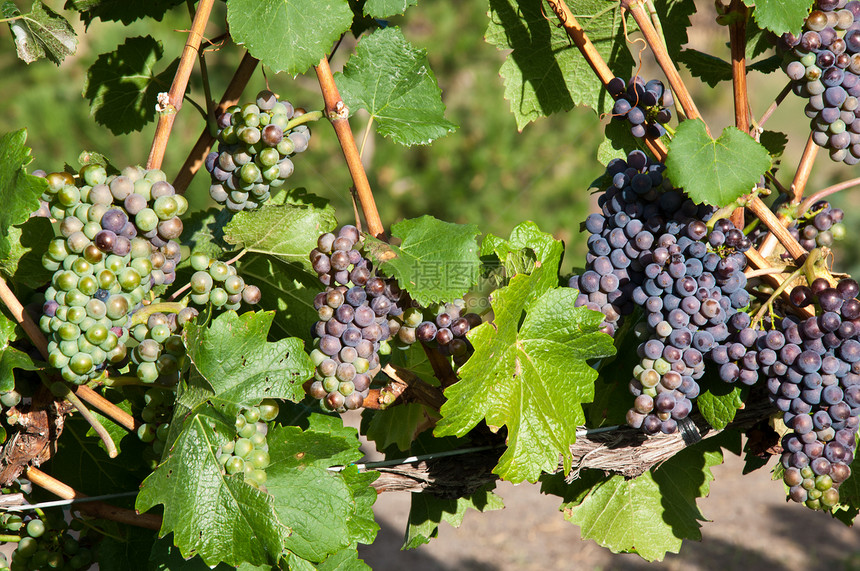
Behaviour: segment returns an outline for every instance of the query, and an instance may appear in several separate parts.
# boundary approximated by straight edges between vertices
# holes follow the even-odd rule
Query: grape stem
[[[334,129],[342,150],[360,202],[369,233],[377,238],[386,239],[384,228],[378,212],[368,178],[360,158],[353,134],[348,120],[349,112],[339,93],[327,57],[323,57],[315,67],[317,76],[325,103],[325,113]]]
[[[51,392],[58,397],[64,398],[70,402],[78,411],[81,415],[94,429],[105,445],[108,454],[110,458],[114,458],[118,456],[118,450],[110,435],[104,427],[95,416],[91,413],[82,400],[77,397],[64,382],[58,381],[50,385]]]
[[[803,214],[817,202],[828,196],[849,188],[860,185],[860,177],[839,183],[823,189],[811,195],[800,204],[797,210],[798,216]]]
[[[815,161],[819,148],[814,142],[810,133],[794,178],[792,183],[790,192],[791,198],[789,205],[798,205],[801,201]],[[771,255],[776,245],[777,240],[782,241],[777,234],[775,227],[768,225],[770,232],[762,242],[759,251],[763,257],[767,257]],[[781,211],[777,219],[782,230],[791,224],[792,218],[784,212]],[[794,253],[789,252],[794,258]]]
[[[91,388],[85,385],[80,385],[75,388],[75,395],[95,408],[102,414],[130,431],[136,430],[139,424],[134,417],[105,398],[100,394]],[[110,382],[105,382],[106,385],[110,386]]]
[[[191,287],[190,281],[169,297],[170,300],[174,300]],[[230,265],[234,263],[251,251],[246,248],[241,251],[241,252],[229,260],[224,263]],[[187,305],[188,301],[184,301],[185,305]]]
[[[104,380],[103,385],[109,387],[136,386],[141,386],[154,389],[158,389],[168,391],[176,391],[176,387],[161,385],[150,383],[145,383],[136,377],[134,376],[119,376],[117,377],[110,377]]]
[[[138,311],[134,314],[129,324],[129,328],[142,324],[145,324],[150,316],[157,313],[178,313],[188,305],[188,300],[187,298],[179,302],[167,302],[153,303]]]
[[[732,61],[732,80],[735,115],[735,126],[746,134],[750,132],[750,111],[746,70],[746,23],[750,12],[741,0],[732,0],[729,11],[734,16],[729,25],[730,46]],[[733,211],[730,218],[736,228],[742,228],[744,224],[744,210],[742,205]]]
[[[78,510],[96,517],[153,530],[160,530],[162,522],[162,517],[152,514],[139,514],[132,510],[116,507],[99,501],[83,503],[76,506]],[[71,487],[34,467],[28,466],[24,474],[26,478],[36,485],[63,499],[84,498],[88,496],[75,490]]]
[[[788,231],[781,221],[758,196],[754,196],[748,201],[747,205],[755,216],[759,218],[782,245],[793,259],[799,264],[803,262],[807,254],[803,247],[801,246]],[[765,247],[761,247],[758,252],[764,257],[763,251]]]
[[[181,108],[184,97],[196,57],[199,53],[205,27],[208,21],[215,0],[200,0],[191,27],[174,79],[168,94],[169,105],[167,109],[159,113],[158,121],[146,168],[151,169],[157,169],[161,168],[166,149],[177,114]]]
[[[776,97],[773,103],[768,108],[757,123],[752,121],[759,135],[763,129],[764,125],[791,91],[792,83],[789,81]]]
[[[381,370],[392,380],[386,386],[379,390],[375,400],[380,406],[374,407],[373,395],[369,394],[363,403],[366,408],[377,408],[384,409],[393,404],[394,400],[402,395],[402,402],[414,402],[426,405],[438,411],[445,402],[445,398],[441,390],[427,383],[410,371],[392,364],[388,364]]]
[[[546,0],[556,15],[571,41],[575,44],[605,87],[615,76],[586,34],[584,30],[563,0]],[[659,138],[655,139],[645,137],[645,142],[652,154],[661,161],[665,159],[668,151],[665,145]]]
[[[654,54],[655,58],[662,69],[685,114],[690,119],[702,118],[686,86],[680,76],[667,49],[661,40],[641,0],[621,0],[621,6],[630,12],[641,31],[646,42]]]
[[[774,291],[766,302],[761,307],[752,320],[753,327],[757,321],[758,322],[762,320],[766,312],[771,308],[773,303],[787,288],[791,283],[804,272],[805,264],[786,277],[782,282]],[[807,261],[808,264],[809,259]]]
[[[186,159],[173,182],[174,187],[177,193],[184,193],[196,173],[201,167],[215,140],[215,135],[211,132],[208,124],[207,124]],[[218,115],[239,102],[241,95],[258,63],[258,60],[246,52],[217,107],[213,111],[213,115]]]
[[[0,542],[5,543],[16,543],[21,541],[21,537],[17,535],[11,534],[0,534]]]
[[[459,379],[453,369],[449,360],[436,350],[421,342],[421,344],[430,363],[435,376],[440,380],[442,390],[456,383]]]
[[[665,47],[666,43],[664,32],[654,0],[645,0],[646,4],[651,20],[661,42]],[[681,121],[685,118],[683,110],[678,102],[677,94],[673,93],[673,103],[675,111]],[[675,133],[674,130],[664,125],[668,133],[673,137]]]
[[[312,111],[296,116],[288,122],[284,130],[286,132],[300,125],[317,121],[323,117],[323,111]]]
[[[761,271],[773,269],[767,259],[763,258],[755,248],[750,248],[745,254],[751,266],[757,270]],[[772,273],[768,271],[767,273],[761,273],[760,277],[770,285],[775,288],[779,287],[788,277],[781,274]],[[814,316],[814,310],[807,306],[807,307],[795,309],[796,313],[804,317],[810,317]],[[788,292],[783,292],[783,298],[790,303]]]

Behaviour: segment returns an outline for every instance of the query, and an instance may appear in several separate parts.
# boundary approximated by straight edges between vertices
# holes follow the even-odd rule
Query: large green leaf
[[[696,499],[708,495],[710,481],[714,478],[710,468],[722,462],[723,456],[719,448],[700,445],[680,452],[660,466],[636,478],[628,479],[619,475],[607,476],[595,471],[587,471],[571,484],[566,484],[561,476],[547,478],[542,489],[544,493],[561,495],[564,500],[561,508],[567,520],[579,526],[582,537],[593,540],[615,553],[634,552],[649,561],[662,560],[667,552],[678,553],[683,539],[701,539],[700,524],[704,519],[696,504]]]
[[[483,240],[481,246],[481,256],[494,255],[502,265],[507,276],[512,277],[521,273],[538,275],[540,279],[534,286],[542,291],[558,284],[558,271],[564,251],[563,244],[547,233],[542,232],[534,222],[527,221],[518,225],[512,230],[510,238],[506,239],[489,234]]]
[[[347,0],[230,0],[227,4],[227,19],[234,42],[245,46],[251,54],[275,72],[286,72],[293,75],[303,73],[326,56],[340,36],[350,28],[353,16]]]
[[[366,248],[378,262],[383,271],[396,278],[400,287],[406,290],[415,301],[424,306],[439,302],[449,301],[463,296],[476,281],[480,262],[475,238],[479,232],[477,226],[447,223],[426,215],[419,218],[402,221],[392,226],[392,236],[401,240],[401,245],[395,246],[370,237],[366,239]]]
[[[522,274],[514,277],[509,285],[491,296],[495,319],[471,331],[468,336],[476,352],[459,371],[460,381],[445,390],[447,401],[441,409],[442,417],[435,431],[436,436],[454,435],[462,436],[484,419],[490,427],[507,426],[507,449],[493,471],[503,478],[516,483],[524,480],[535,481],[542,473],[556,471],[560,454],[568,467],[570,462],[570,446],[575,440],[576,427],[586,421],[581,404],[592,400],[597,373],[585,360],[614,354],[613,339],[597,330],[603,316],[585,308],[574,308],[577,291],[566,288],[548,290],[540,284],[540,273]]]
[[[743,0],[745,5],[755,8],[753,14],[756,21],[760,27],[771,31],[777,34],[782,34],[788,32],[798,34],[813,4],[811,0]]]
[[[13,245],[10,235],[13,226],[19,225],[27,221],[31,214],[40,207],[39,197],[47,190],[47,180],[26,174],[24,167],[32,161],[31,150],[25,146],[27,131],[22,129],[0,136],[0,203],[4,204],[0,211],[0,252],[6,253],[11,252]]]
[[[384,450],[395,444],[400,451],[408,451],[420,428],[426,427],[430,419],[439,418],[437,414],[427,407],[417,403],[408,403],[403,405],[393,407],[383,410],[374,410],[366,409],[362,411],[362,431],[368,439],[375,442],[377,450]]]
[[[91,102],[91,113],[97,122],[105,126],[115,135],[138,131],[154,118],[158,92],[168,92],[178,65],[178,58],[161,72],[156,74],[156,65],[163,55],[162,44],[150,36],[129,38],[113,51],[100,55],[88,71],[83,94]]]
[[[439,526],[442,522],[446,522],[455,528],[461,525],[466,512],[469,508],[482,512],[504,509],[504,505],[501,498],[492,492],[495,482],[485,485],[474,493],[466,497],[454,498],[441,498],[428,493],[413,493],[405,539],[402,549],[410,549],[429,543],[431,539],[437,537]]]
[[[399,14],[403,14],[407,8],[417,4],[419,0],[367,0],[363,13],[369,16],[380,19]]]
[[[231,218],[231,214],[229,210],[222,208],[211,208],[204,211],[196,211],[189,217],[183,220],[183,232],[180,238],[180,244],[188,245],[191,251],[204,253],[218,260],[230,247],[224,240],[224,228]],[[186,257],[182,262],[190,266],[190,261]]]
[[[403,145],[427,144],[455,130],[457,126],[444,118],[445,107],[441,100],[441,93],[426,56],[425,50],[412,47],[398,28],[385,28],[364,37],[359,43],[355,53],[348,62],[342,74],[337,74],[336,78],[341,95],[348,108],[353,112],[360,107],[366,109],[376,124],[380,133]]]
[[[726,127],[719,138],[714,140],[708,134],[704,123],[699,119],[685,121],[680,124],[669,146],[669,152],[666,161],[667,175],[674,185],[683,188],[696,203],[706,203],[716,206],[725,206],[741,196],[750,192],[771,165],[771,157],[767,150],[748,135],[733,127]]]
[[[301,384],[313,375],[313,365],[304,351],[302,341],[295,339],[282,339],[276,342],[267,342],[266,338],[274,317],[274,312],[248,312],[242,315],[229,311],[215,318],[208,327],[190,323],[186,325],[183,333],[189,357],[195,370],[215,393],[209,402],[223,405],[226,411],[234,414],[243,406],[253,406],[265,398],[282,398],[297,402],[305,396]]]
[[[58,66],[66,56],[74,54],[78,43],[77,35],[72,27],[66,19],[49,8],[40,1],[36,0],[32,5],[29,13],[23,15],[13,2],[9,1],[4,2],[2,8],[2,15],[9,20],[8,24],[14,38],[18,56],[28,64],[42,58],[47,58]]]
[[[119,525],[113,525],[97,545],[95,551],[95,558],[98,563],[98,571],[150,571],[148,560],[157,536],[154,531],[133,526]],[[189,571],[186,567],[182,567],[182,571]]]
[[[176,5],[183,4],[182,0],[67,0],[65,6],[66,10],[75,10],[79,12],[82,20],[89,26],[94,19],[98,18],[103,21],[119,21],[126,25],[138,19],[149,17],[161,21],[167,11]]]
[[[10,278],[16,285],[28,288],[36,288],[50,280],[53,273],[44,268],[41,259],[53,236],[53,229],[49,219],[41,217],[32,217],[22,225],[9,227],[4,240],[0,240],[0,270],[6,279]]]
[[[32,370],[37,370],[43,368],[36,365],[30,356],[23,352],[11,346],[10,342],[15,339],[15,323],[8,319],[4,314],[0,314],[0,394],[14,390],[15,386],[13,369]]]
[[[505,98],[509,101],[519,129],[538,118],[562,111],[567,111],[578,105],[587,105],[601,114],[611,110],[613,102],[590,66],[560,26],[551,8],[544,0],[490,0],[490,23],[486,32],[486,41],[502,50],[511,50],[500,70],[505,82]],[[616,75],[629,78],[634,63],[625,40],[623,20],[620,13],[620,3],[608,3],[602,0],[576,0],[568,4],[597,50]],[[632,18],[627,18],[632,26]]]
[[[330,205],[322,209],[309,206],[289,204],[281,205],[266,205],[255,211],[237,213],[224,229],[224,238],[228,243],[240,246],[252,252],[273,256],[285,261],[300,265],[311,271],[311,267],[308,253],[316,246],[319,235],[330,231],[337,225],[333,209]]]

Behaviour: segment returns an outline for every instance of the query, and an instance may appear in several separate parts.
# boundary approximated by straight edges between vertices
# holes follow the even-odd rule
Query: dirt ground
[[[781,482],[770,481],[770,470],[766,468],[744,476],[742,459],[727,454],[726,463],[715,468],[710,496],[699,501],[699,506],[708,521],[703,523],[701,542],[685,541],[679,554],[670,554],[661,562],[649,563],[632,554],[613,554],[592,541],[580,539],[579,528],[565,521],[558,509],[560,499],[540,494],[538,486],[501,484],[497,490],[507,506],[504,510],[482,514],[470,510],[459,529],[442,524],[437,538],[429,544],[410,551],[400,551],[410,504],[409,493],[384,493],[376,500],[375,511],[381,529],[374,545],[359,547],[359,555],[376,571],[540,571],[551,570],[594,571],[633,571],[651,569],[677,571],[860,571],[860,529],[846,527],[826,514],[813,512],[799,505],[786,503]],[[367,456],[370,461],[379,458],[374,451]]]

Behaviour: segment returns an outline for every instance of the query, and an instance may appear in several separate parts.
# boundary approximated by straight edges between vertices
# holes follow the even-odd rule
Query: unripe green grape
[[[83,375],[89,373],[93,367],[93,360],[91,355],[83,352],[79,352],[70,359],[69,364],[69,368],[78,375]]]
[[[62,272],[55,274],[53,280],[53,286],[57,289],[63,291],[69,291],[76,287],[79,279],[72,271],[63,271]]]
[[[112,320],[124,318],[127,314],[129,309],[129,304],[128,300],[125,296],[120,294],[121,295],[113,295],[108,298],[106,305],[106,316]]]
[[[244,459],[248,458],[251,453],[254,449],[254,446],[249,439],[245,437],[241,437],[235,441],[235,444],[233,454]],[[243,428],[253,427],[253,425],[247,425]]]
[[[339,393],[344,396],[348,396],[355,391],[355,387],[353,382],[350,381],[340,382],[338,389]]]
[[[38,542],[32,537],[23,537],[18,544],[13,556],[19,556],[25,559],[32,557],[38,551]]]
[[[137,435],[140,440],[145,443],[149,443],[156,439],[156,429],[151,423],[147,422],[148,423],[141,424],[137,431]]]
[[[257,487],[264,485],[267,480],[267,475],[265,471],[261,469],[255,469],[246,474],[246,482]]]
[[[115,333],[109,331],[107,338],[103,342],[99,344],[99,348],[107,353],[111,352],[118,344],[118,339]]]
[[[256,433],[256,425],[252,423],[248,423],[240,429],[238,431],[238,435],[244,439],[248,439]]]
[[[84,226],[82,230],[83,233],[89,241],[93,240],[98,233],[102,230],[100,223],[96,222],[87,222]],[[83,251],[83,248],[80,250]]]
[[[145,339],[137,346],[136,351],[141,359],[141,360],[153,363],[157,360],[161,352],[161,348],[159,343],[152,339]]]
[[[99,164],[94,163],[84,166],[79,173],[87,185],[93,186],[102,184],[106,181],[107,175],[105,167]]]
[[[154,340],[159,343],[163,343],[171,334],[170,329],[166,324],[158,324],[150,329],[150,337]]]
[[[17,391],[13,389],[13,390],[7,392],[0,395],[0,402],[4,407],[9,408],[16,406],[20,403],[22,399],[22,395]]]
[[[76,288],[88,298],[93,296],[99,288],[99,285],[95,277],[88,275],[80,278]],[[84,306],[88,301],[88,299],[83,301]]]
[[[56,238],[50,242],[47,251],[47,255],[53,260],[57,262],[62,262],[70,253],[67,247],[66,240],[62,238]]]
[[[152,271],[152,263],[148,257],[140,257],[142,258],[137,258],[131,261],[130,267],[136,271],[140,276],[148,276]]]
[[[120,271],[118,275],[118,281],[124,291],[130,291],[140,285],[141,281],[141,276],[135,269],[128,267]]]
[[[115,348],[107,352],[107,357],[110,362],[114,364],[118,363],[122,361],[126,358],[127,354],[127,346],[123,343],[119,343]]]
[[[358,357],[351,363],[354,367],[357,374],[363,374],[367,372],[370,367],[369,362],[366,358]]]
[[[202,252],[194,252],[191,256],[190,261],[192,268],[196,271],[203,271],[207,270],[210,262],[210,257],[206,254]]]
[[[261,177],[261,173],[259,167],[253,163],[250,163],[243,165],[239,171],[239,176],[242,181],[247,184],[251,184],[256,182]]]
[[[148,232],[156,228],[159,218],[155,211],[152,209],[147,207],[138,212],[135,216],[135,224],[141,232]]]
[[[114,254],[109,254],[105,259],[105,269],[110,271],[116,273],[122,269],[126,264],[125,260],[121,257]]]
[[[93,204],[89,209],[87,213],[87,218],[89,222],[100,223],[102,218],[109,208],[104,204]]]
[[[214,281],[212,277],[208,271],[199,270],[192,275],[190,282],[192,292],[200,294],[208,293],[212,289]]]
[[[340,382],[336,377],[332,376],[325,378],[322,383],[324,390],[328,393],[335,391],[338,389]]]
[[[67,357],[70,358],[79,352],[78,343],[77,338],[76,340],[66,341],[62,341],[58,344],[58,348],[61,353]]]
[[[64,311],[66,319],[69,323],[79,324],[87,317],[88,313],[86,307],[70,307],[62,306],[60,307],[66,311]],[[60,312],[58,308],[57,317],[60,317]]]
[[[277,150],[282,157],[288,156],[294,153],[295,149],[295,146],[292,140],[288,138],[284,138],[276,147]]]
[[[260,410],[256,406],[244,411],[243,415],[247,422],[252,424],[257,422],[260,418]]]
[[[63,323],[57,331],[57,334],[60,339],[67,341],[75,340],[79,337],[81,332],[79,326],[73,323]]]
[[[86,332],[86,337],[89,342],[95,345],[99,345],[107,339],[109,331],[107,328],[100,324],[96,324],[96,325],[90,328]]]
[[[49,353],[48,362],[51,367],[59,369],[68,365],[69,357],[65,355],[57,348],[56,350]]]
[[[270,457],[268,453],[264,450],[257,448],[252,451],[249,455],[247,459],[256,469],[264,469],[270,465]]]
[[[61,263],[54,260],[50,258],[47,254],[43,254],[41,261],[43,268],[50,272],[55,272],[61,267]]]
[[[80,190],[74,186],[65,186],[57,192],[57,201],[63,206],[68,207],[73,206],[79,203],[81,198]]]
[[[157,368],[154,362],[141,362],[137,368],[136,375],[141,382],[148,383],[153,383],[158,379],[159,375]]]
[[[178,206],[176,202],[172,196],[161,196],[154,201],[153,210],[160,220],[166,220],[171,218],[177,214]]]
[[[131,246],[130,255],[132,259],[139,258],[149,258],[153,250],[153,248],[149,241],[143,238],[138,237],[131,240]]]
[[[215,307],[220,307],[226,304],[228,300],[228,295],[222,288],[218,287],[213,289],[209,294],[209,300]]]
[[[178,194],[173,196],[174,201],[177,205],[176,216],[181,216],[185,214],[187,210],[189,205],[187,199],[183,196]]]
[[[73,289],[65,293],[64,304],[71,307],[84,307],[89,300],[91,296],[85,294],[77,289]]]
[[[281,157],[276,148],[264,148],[257,157],[261,167],[267,168],[277,164]]]
[[[86,316],[87,315],[95,319],[101,319],[105,317],[107,309],[105,303],[98,299],[91,299],[85,307]]]
[[[231,275],[224,280],[224,284],[223,288],[228,294],[232,295],[241,293],[245,286],[244,280],[239,276],[235,275]]]
[[[200,294],[192,293],[190,297],[191,297],[191,301],[195,304],[200,305],[206,305],[209,301],[209,294],[207,293]]]
[[[93,268],[91,264],[81,257],[76,257],[73,262],[71,269],[74,273],[80,277],[93,274]]]

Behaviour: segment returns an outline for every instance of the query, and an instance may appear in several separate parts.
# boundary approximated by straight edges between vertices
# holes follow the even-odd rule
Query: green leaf
[[[426,406],[416,403],[409,403],[383,410],[374,410],[366,409],[362,411],[362,431],[368,439],[375,442],[377,450],[384,450],[395,444],[400,451],[408,451],[419,430],[427,427],[429,421],[439,416]]]
[[[147,561],[155,543],[156,535],[154,531],[132,526],[117,526],[119,533],[106,534],[97,544],[95,552],[95,558],[98,563],[99,571],[150,571]],[[183,571],[188,568],[182,567]]]
[[[719,82],[730,81],[732,77],[731,64],[723,59],[702,52],[694,49],[689,48],[681,51],[676,61],[684,64],[690,71],[693,76],[703,80],[711,87],[715,87]]]
[[[0,252],[7,256],[14,244],[10,239],[11,228],[27,221],[32,213],[40,207],[39,197],[47,190],[47,182],[44,178],[28,175],[23,168],[32,161],[31,149],[25,146],[27,134],[25,129],[9,133],[0,137],[0,203],[4,204],[0,212]]]
[[[113,51],[100,55],[88,71],[83,94],[91,102],[91,113],[99,124],[104,125],[116,135],[138,131],[154,118],[158,92],[168,92],[178,65],[178,58],[159,74],[154,73],[156,65],[163,55],[162,44],[150,36],[129,38]]]
[[[628,154],[632,151],[640,148],[640,140],[634,137],[630,131],[629,124],[627,121],[619,121],[613,120],[606,125],[605,132],[605,140],[598,146],[597,157],[598,161],[605,166],[612,160],[617,158],[626,160]]]
[[[511,50],[500,70],[505,82],[505,97],[509,102],[520,131],[530,122],[553,113],[570,110],[577,105],[587,105],[601,114],[609,111],[614,103],[587,62],[558,23],[552,10],[545,1],[515,2],[511,0],[490,0],[490,22],[485,35],[486,41],[501,50]],[[629,78],[634,63],[625,41],[623,21],[619,12],[620,4],[611,5],[602,0],[579,0],[570,6],[578,20],[602,57],[617,76]],[[632,18],[626,18],[632,26]]]
[[[17,285],[29,288],[35,288],[51,279],[52,273],[44,268],[41,261],[42,254],[46,251],[53,236],[53,229],[49,219],[41,217],[32,217],[22,225],[8,227],[4,241],[0,239],[0,271]]]
[[[27,14],[22,14],[12,1],[3,2],[2,13],[5,19],[16,18],[8,22],[9,27],[15,41],[18,57],[28,64],[42,58],[47,58],[58,66],[66,56],[74,54],[78,43],[77,35],[67,20],[37,0],[31,5],[31,11]]]
[[[655,11],[659,16],[669,54],[677,61],[683,46],[687,44],[689,40],[687,31],[691,24],[690,16],[696,13],[696,5],[695,0],[654,0]]]
[[[0,314],[0,395],[15,389],[14,369],[31,370],[29,371],[42,369],[43,367],[37,366],[29,355],[11,346],[10,343],[15,337],[15,323],[8,319],[4,314]]]
[[[347,548],[331,555],[321,564],[315,565],[310,562],[291,553],[287,558],[287,568],[291,571],[370,571],[371,568],[365,563],[359,559],[356,550]]]
[[[127,25],[136,20],[147,17],[161,21],[168,10],[177,5],[182,4],[182,0],[66,0],[65,9],[78,11],[82,20],[89,26],[94,19],[98,18],[103,21],[119,21]]]
[[[274,72],[286,72],[292,75],[303,73],[326,57],[334,44],[351,26],[353,15],[347,0],[233,0],[227,2],[227,19],[233,40],[247,49],[251,54]]]
[[[488,483],[469,496],[454,499],[448,498],[440,498],[429,493],[413,493],[405,539],[402,549],[412,549],[427,543],[437,536],[439,526],[443,521],[456,528],[460,527],[466,512],[470,508],[483,512],[503,509],[504,505],[501,498],[492,492],[496,483]]]
[[[233,571],[238,568],[221,563],[211,569],[199,556],[188,560],[182,557],[180,551],[174,544],[172,535],[169,534],[156,540],[152,545],[148,563],[147,571]],[[256,567],[245,563],[237,569],[268,571],[272,568],[267,565]]]
[[[291,204],[265,206],[255,211],[237,213],[224,228],[224,238],[228,243],[239,246],[253,252],[274,256],[286,262],[291,262],[312,271],[308,253],[317,246],[317,240],[320,235],[333,229],[336,225],[334,210],[330,205],[320,209],[314,207]]]
[[[262,299],[259,305],[265,309],[275,311],[274,330],[278,332],[278,337],[286,336],[299,338],[310,344],[311,340],[310,331],[312,326],[320,318],[313,305],[314,298],[323,288],[316,276],[312,275],[293,264],[285,263],[273,257],[256,254],[251,254],[242,258],[237,265],[238,271],[247,281],[261,287]]]
[[[208,402],[225,406],[224,410],[234,414],[243,406],[253,406],[265,398],[282,398],[297,402],[305,397],[302,383],[313,375],[313,365],[304,350],[302,342],[297,339],[282,339],[271,344],[266,339],[274,317],[274,312],[249,312],[241,315],[229,310],[215,318],[208,327],[190,323],[186,325],[183,333],[189,357],[195,369],[214,391],[214,395]]]
[[[175,415],[170,425],[182,424],[181,432],[170,448],[169,456],[141,485],[135,508],[143,513],[158,504],[165,505],[160,535],[173,532],[176,545],[185,559],[198,554],[210,567],[222,562],[235,566],[243,562],[259,565],[277,562],[290,531],[278,518],[273,506],[273,497],[244,483],[241,476],[225,476],[215,455],[219,446],[232,439],[235,433],[234,418],[223,415],[211,406],[203,406],[183,422]]]
[[[558,271],[564,251],[563,244],[547,233],[542,232],[534,222],[526,221],[514,227],[508,240],[489,234],[485,237],[481,245],[481,256],[495,255],[499,259],[508,275],[512,277],[522,273],[540,275],[540,280],[535,287],[543,291],[558,284]]]
[[[763,131],[760,137],[760,142],[768,151],[771,156],[775,158],[783,155],[788,142],[788,138],[786,134],[778,131]]]
[[[753,16],[760,27],[771,31],[778,35],[788,32],[798,34],[801,30],[804,21],[807,16],[813,3],[809,0],[743,0],[746,6],[755,8]]]
[[[851,464],[851,474],[839,487],[839,504],[850,509],[851,521],[857,514],[857,510],[860,509],[860,461],[857,454]],[[844,519],[848,514],[842,514]]]
[[[722,430],[733,420],[737,412],[744,404],[744,400],[748,394],[748,388],[744,385],[723,383],[715,374],[706,374],[700,382],[702,390],[696,401],[699,411],[708,423],[717,430]]]
[[[224,241],[224,228],[231,219],[232,215],[226,208],[210,208],[204,211],[196,211],[188,218],[183,220],[183,232],[180,238],[180,244],[188,245],[191,251],[204,253],[215,259],[221,258],[231,247]],[[190,267],[190,259],[183,257],[183,263]]]
[[[669,145],[669,151],[666,163],[668,177],[677,187],[681,187],[697,203],[707,203],[719,207],[727,205],[739,197],[750,192],[771,165],[771,158],[766,149],[746,134],[733,127],[726,127],[716,141],[708,135],[704,122],[697,119],[682,122],[678,127],[675,136]]]
[[[461,225],[441,221],[427,215],[418,218],[402,221],[392,226],[392,236],[401,240],[400,246],[395,246],[370,237],[366,238],[366,249],[378,262],[381,269],[396,279],[401,288],[405,289],[415,301],[425,307],[433,303],[449,301],[464,296],[476,280],[480,262],[477,244],[475,239],[480,230],[473,224]]]
[[[566,519],[580,527],[581,537],[591,539],[615,553],[634,552],[647,561],[662,560],[667,552],[678,553],[683,539],[701,539],[700,522],[705,520],[696,504],[696,499],[708,495],[710,481],[714,479],[711,468],[722,462],[723,456],[719,448],[711,449],[700,445],[683,450],[660,466],[636,478],[628,479],[619,475],[606,476],[594,471],[586,471],[581,478],[568,485],[558,476],[545,479],[542,492],[562,495],[565,502],[561,507]]]
[[[448,401],[441,408],[442,418],[435,431],[436,436],[456,435],[462,436],[484,419],[490,427],[507,426],[507,449],[493,471],[504,479],[517,483],[524,480],[535,481],[542,471],[551,472],[557,470],[559,454],[564,457],[566,469],[570,462],[570,446],[575,440],[576,427],[585,421],[581,403],[592,401],[597,373],[585,360],[614,354],[612,338],[597,331],[603,315],[584,308],[574,308],[577,291],[567,288],[549,289],[542,284],[540,271],[532,274],[515,276],[509,285],[491,295],[495,323],[485,323],[470,332],[468,336],[476,351],[459,372],[461,380],[444,391]]]
[[[425,50],[414,48],[405,38],[398,27],[378,30],[362,39],[342,72],[336,75],[337,84],[345,104],[353,113],[360,107],[367,110],[381,134],[404,146],[425,145],[454,131],[457,126],[444,118],[444,106],[435,76],[429,65]]]
[[[368,0],[364,7],[364,14],[374,18],[383,19],[394,15],[403,14],[407,8],[417,4],[419,0]]]

